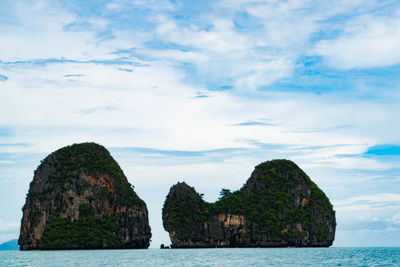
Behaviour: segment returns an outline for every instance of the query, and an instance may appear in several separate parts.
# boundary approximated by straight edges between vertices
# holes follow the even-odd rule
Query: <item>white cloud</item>
[[[386,229],[373,230],[369,229],[355,230],[337,230],[335,240],[333,245],[340,247],[397,247],[400,245],[398,237],[400,234],[400,230],[398,229],[390,227]]]
[[[396,213],[398,214],[394,214],[390,219],[393,223],[399,225],[400,227],[400,213]]]
[[[40,1],[27,4],[21,3],[16,3],[13,15],[15,22],[10,24],[0,24],[0,35],[2,42],[0,42],[0,59],[7,62],[22,61],[28,61],[38,59],[45,60],[50,59],[85,60],[108,60],[117,58],[118,56],[111,53],[119,49],[126,49],[134,47],[140,47],[142,42],[148,41],[149,34],[143,32],[124,29],[116,29],[110,28],[110,21],[104,17],[96,16],[90,16],[83,18],[78,15],[73,13],[57,2]],[[101,33],[107,32],[112,38],[102,39]],[[70,29],[71,25],[76,25]],[[81,25],[90,25],[86,27]]]
[[[367,202],[369,204],[385,204],[387,203],[392,205],[396,205],[400,206],[400,194],[376,194],[374,195],[369,195],[353,197],[349,198],[345,200],[337,201],[335,202],[335,206],[347,206],[350,204],[354,204],[358,202],[363,201]]]
[[[28,60],[32,59],[61,58],[78,59],[87,58],[98,49],[94,49],[89,43],[95,41],[93,33],[87,32],[63,32],[62,27],[72,22],[77,18],[73,15],[60,9],[56,9],[46,4],[43,1],[38,4],[33,4],[29,7],[21,4],[16,4],[16,18],[19,23],[15,25],[5,24],[0,25],[0,34],[2,42],[0,44],[0,60],[7,61]]]
[[[194,25],[191,25],[187,27],[179,27],[174,21],[166,19],[162,19],[156,30],[156,32],[159,36],[167,41],[182,45],[188,45],[204,51],[226,54],[231,52],[244,50],[254,46],[253,42],[245,36],[240,34],[234,30],[233,20],[217,18],[210,18],[210,23],[213,25],[212,29],[207,30]]]
[[[371,194],[352,197],[338,201],[334,201],[334,209],[336,210],[337,226],[336,246],[397,246],[400,241],[392,236],[397,236],[400,231],[398,216],[398,211],[400,207],[400,194]]]
[[[0,233],[13,232],[15,232],[19,230],[20,224],[19,222],[5,222],[0,219]]]
[[[345,34],[333,40],[322,40],[316,44],[315,52],[319,55],[323,56],[330,65],[339,69],[351,69],[356,68],[358,69],[391,66],[400,63],[400,19],[396,18],[391,18],[371,16],[363,16],[352,21],[347,24],[344,30]]]
[[[142,49],[144,50],[140,50],[140,53],[147,56],[152,58],[156,58],[160,60],[165,60],[175,62],[173,61],[182,62],[190,62],[199,63],[208,61],[211,59],[206,54],[189,51],[185,52],[185,51],[171,49],[165,50],[152,50]]]
[[[394,63],[398,61],[397,57],[389,56],[397,51],[397,21],[393,21],[392,26],[384,32],[384,36],[380,38],[381,31],[386,21],[376,23],[375,16],[364,18],[365,22],[375,27],[357,28],[353,33],[364,37],[358,39],[352,35],[347,42],[347,35],[340,35],[338,40],[321,40],[314,49],[313,39],[322,32],[332,32],[349,31],[349,26],[352,22],[347,23],[346,17],[352,15],[356,9],[360,14],[368,14],[377,6],[385,4],[374,1],[343,1],[333,3],[328,1],[290,0],[292,1],[221,1],[213,4],[213,12],[206,14],[199,14],[199,21],[203,22],[201,27],[193,23],[180,23],[174,19],[167,16],[160,15],[156,17],[158,25],[156,31],[158,38],[168,43],[178,44],[194,50],[208,59],[203,58],[195,64],[198,74],[211,80],[229,80],[235,88],[241,91],[254,91],[263,86],[268,86],[283,78],[290,77],[296,67],[296,60],[303,55],[317,54],[322,56],[336,68],[344,69],[356,67],[367,67],[383,66],[378,61],[390,61]],[[241,29],[236,27],[237,15],[244,13],[257,25],[256,29],[247,29],[245,20]],[[370,45],[360,49],[360,44],[370,43]],[[194,62],[190,59],[180,58],[184,62]],[[378,36],[375,41],[371,36]],[[374,45],[379,42],[379,46]]]
[[[269,85],[279,79],[290,75],[293,67],[293,59],[285,55],[281,56],[277,56],[265,49],[265,39],[262,37],[250,36],[236,31],[232,18],[220,18],[209,15],[204,18],[211,25],[211,29],[205,29],[195,25],[181,26],[177,24],[172,20],[161,17],[156,31],[159,37],[164,41],[190,47],[203,56],[199,60],[195,61],[197,70],[201,75],[210,77],[215,80],[222,79],[232,79],[234,87],[244,91],[248,90],[252,91],[263,85]],[[265,52],[255,53],[256,49],[263,49]],[[192,62],[192,60],[185,61],[185,58],[180,58],[185,62]]]
[[[13,162],[15,161],[7,160],[0,160],[0,165],[11,164],[15,163]]]
[[[23,127],[27,129],[18,131],[18,137],[7,138],[7,143],[33,143],[37,147],[42,147],[41,151],[48,151],[59,145],[63,145],[79,138],[75,141],[95,139],[110,146],[143,146],[164,149],[185,149],[194,150],[249,146],[243,139],[286,145],[316,146],[349,145],[335,148],[315,149],[297,157],[313,158],[317,162],[328,164],[332,162],[348,169],[358,165],[363,168],[378,169],[388,167],[379,164],[375,159],[336,157],[337,154],[348,155],[363,153],[369,145],[373,145],[391,137],[394,143],[398,137],[390,134],[397,131],[400,126],[396,124],[385,124],[386,121],[395,121],[399,106],[394,103],[390,104],[368,103],[351,99],[332,104],[332,96],[303,95],[298,93],[283,93],[269,92],[256,98],[232,96],[229,92],[208,92],[209,98],[195,98],[199,91],[204,91],[204,88],[184,83],[184,70],[175,69],[174,65],[158,61],[143,62],[147,66],[109,65],[90,63],[61,63],[36,66],[24,65],[14,67],[5,74],[11,78],[0,87],[4,88],[0,103],[5,110],[13,110],[12,117],[7,113],[0,113],[1,124],[18,128]],[[67,132],[48,132],[49,135],[58,134],[69,138],[63,142],[61,137],[49,149],[50,140],[30,131],[28,127],[41,128],[70,128]],[[231,125],[245,121],[256,121],[261,118],[267,118],[275,125],[264,127],[236,127]],[[131,131],[113,132],[100,137],[93,129],[132,129]],[[120,67],[132,69],[132,72],[120,71]],[[351,125],[351,127],[334,128],[338,125]],[[64,77],[72,74],[81,76]],[[122,138],[112,138],[117,134]],[[25,147],[29,150],[34,147]]]
[[[0,218],[0,244],[9,240],[18,238],[19,232],[20,223],[18,222],[8,222],[2,221]]]

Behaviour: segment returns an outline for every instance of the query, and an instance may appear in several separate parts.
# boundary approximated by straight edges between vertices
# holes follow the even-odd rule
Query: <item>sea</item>
[[[332,247],[328,248],[225,248],[203,249],[154,249],[132,250],[75,250],[53,251],[0,251],[0,266],[116,266],[150,266],[154,267],[169,266],[232,266],[236,267],[245,266],[360,266],[400,266],[400,248],[364,248],[360,247],[354,248]]]

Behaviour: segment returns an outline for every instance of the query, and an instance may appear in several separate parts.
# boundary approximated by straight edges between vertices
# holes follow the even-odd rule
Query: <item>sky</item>
[[[239,189],[248,178],[256,165],[267,160],[285,158],[296,162],[328,196],[336,211],[337,226],[334,246],[400,246],[400,2],[393,0],[285,0],[146,1],[142,0],[88,1],[64,0],[1,0],[0,5],[0,243],[18,237],[23,204],[35,169],[45,156],[63,146],[83,142],[96,142],[105,146],[117,161],[141,198],[147,203],[153,236],[151,247],[170,243],[168,233],[162,228],[161,208],[171,185],[184,180],[211,202],[217,199],[221,188]]]

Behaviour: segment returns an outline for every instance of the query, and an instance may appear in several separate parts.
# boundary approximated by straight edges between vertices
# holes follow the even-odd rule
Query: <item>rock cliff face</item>
[[[248,180],[241,189],[231,194],[227,194],[215,203],[208,203],[203,200],[201,195],[185,183],[178,183],[172,187],[165,201],[162,213],[164,229],[169,232],[173,248],[228,247],[284,247],[288,246],[305,247],[324,247],[331,246],[334,239],[336,226],[335,213],[331,204],[326,196],[295,163],[288,160],[273,160],[257,166]]]
[[[93,143],[83,143],[69,146],[59,149],[45,158],[34,173],[34,177],[31,183],[24,207],[19,240],[20,250],[49,249],[91,249],[114,248],[148,248],[151,235],[146,204],[137,196],[118,164],[103,146]]]

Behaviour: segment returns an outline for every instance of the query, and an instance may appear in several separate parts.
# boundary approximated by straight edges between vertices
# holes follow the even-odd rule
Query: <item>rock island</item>
[[[336,221],[333,207],[326,195],[318,187],[296,164],[288,160],[271,160],[256,166],[250,177],[240,190],[232,193],[226,189],[222,189],[220,199],[214,203],[205,202],[200,194],[192,187],[183,182],[172,186],[167,196],[162,210],[163,226],[169,233],[173,248],[241,247],[326,247],[331,246],[335,236]]]
[[[43,160],[34,173],[33,180],[30,185],[25,204],[22,209],[23,213],[21,224],[20,236],[18,241],[21,250],[79,249],[148,248],[151,235],[146,204],[137,195],[118,164],[103,146],[93,143],[83,143],[64,147],[52,153]]]

